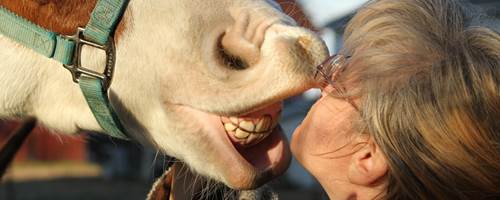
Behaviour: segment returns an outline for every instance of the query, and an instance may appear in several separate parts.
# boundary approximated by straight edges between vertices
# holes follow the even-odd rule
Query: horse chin
[[[197,122],[202,126],[202,134],[211,148],[210,151],[211,156],[217,158],[214,164],[217,176],[215,179],[224,183],[229,187],[233,189],[253,189],[258,187],[274,178],[283,174],[290,165],[291,155],[288,143],[278,122],[281,111],[281,102],[243,115],[230,117],[202,111],[186,106],[181,106],[184,113],[188,114]],[[233,124],[235,127],[229,129],[227,124]],[[248,127],[251,122],[254,124],[250,126],[250,131]],[[190,166],[196,170],[197,166]],[[242,131],[246,133],[241,137]],[[209,153],[207,152],[197,152],[200,153]],[[238,136],[234,135],[238,132]]]

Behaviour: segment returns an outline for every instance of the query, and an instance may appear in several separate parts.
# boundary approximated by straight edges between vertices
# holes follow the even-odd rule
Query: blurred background
[[[13,200],[52,199],[145,199],[154,179],[163,173],[168,157],[157,153],[154,149],[131,142],[123,141],[92,133],[85,133],[75,136],[64,136],[50,131],[42,127],[37,127],[22,147],[0,184],[0,199]],[[284,11],[294,17],[299,24],[314,30],[323,37],[332,54],[338,51],[342,44],[342,35],[345,25],[355,11],[361,7],[367,0],[296,0],[277,0],[282,6]],[[279,194],[281,199],[314,200],[327,199],[319,185],[294,159],[286,175],[270,183]],[[281,124],[289,138],[295,128],[301,121],[314,101],[319,97],[319,91],[311,90],[302,95],[291,98],[285,101]],[[500,0],[471,0],[471,6],[482,6],[487,14],[500,19]],[[10,133],[20,123],[15,121],[0,121],[0,148],[5,143]],[[498,31],[499,23],[494,21],[489,24]]]

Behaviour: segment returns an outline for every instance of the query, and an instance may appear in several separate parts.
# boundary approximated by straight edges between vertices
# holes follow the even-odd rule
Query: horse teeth
[[[271,119],[269,116],[265,116],[260,119],[259,120],[256,126],[255,131],[256,132],[263,132],[268,129],[269,129],[269,126]]]
[[[258,118],[260,119],[255,119],[256,123],[252,120],[246,120],[235,117],[223,118],[222,119],[224,126],[224,128],[228,134],[233,135],[233,138],[237,140],[241,145],[246,145],[251,146],[258,143],[271,134],[273,128],[278,124],[279,120],[277,119],[273,120],[271,116],[267,115]]]
[[[259,119],[257,124],[256,125],[255,132],[260,132],[264,130],[265,130],[264,123],[264,118],[260,118],[262,119]]]
[[[230,123],[225,123],[224,126],[225,130],[228,131],[233,131],[237,128],[234,124]]]
[[[240,123],[238,121],[238,118],[236,117],[230,117],[229,119],[232,123],[236,124]]]
[[[250,134],[246,137],[246,140],[250,142],[254,139],[256,134],[252,133],[248,133]]]
[[[255,130],[255,126],[253,122],[249,121],[242,121],[239,123],[239,127],[245,130],[246,131],[250,132],[254,132]]]
[[[260,141],[259,138],[260,134],[250,134],[247,139],[248,143],[251,144],[258,143],[256,142]]]
[[[236,128],[235,134],[234,136],[239,139],[244,139],[249,138],[247,137],[251,134],[250,133],[238,128],[237,130]]]

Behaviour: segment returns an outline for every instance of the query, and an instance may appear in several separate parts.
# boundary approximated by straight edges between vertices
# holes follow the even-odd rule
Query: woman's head
[[[332,112],[330,117],[349,116],[344,122],[348,129],[329,129],[329,133],[307,127],[333,127],[325,119],[320,125],[316,116],[325,97],[317,103],[294,138],[292,146],[299,159],[316,177],[321,176],[314,165],[314,147],[308,144],[314,134],[320,131],[324,138],[340,137],[337,130],[352,130],[341,137],[346,138],[353,151],[342,159],[332,157],[330,165],[336,166],[347,166],[340,170],[350,170],[362,161],[354,156],[357,150],[365,148],[372,149],[371,156],[383,158],[388,170],[373,170],[377,178],[368,179],[378,187],[386,188],[377,196],[392,199],[494,199],[500,197],[500,123],[496,122],[500,119],[500,36],[495,32],[478,24],[479,20],[453,0],[381,0],[372,2],[356,14],[347,27],[345,34],[345,45],[341,53],[351,57],[334,84],[346,86],[348,92],[331,105],[340,105],[343,98],[348,97],[358,103],[359,111],[342,114],[346,109],[337,109],[337,113]],[[342,182],[356,185],[356,181],[347,171]],[[330,174],[344,175],[336,168],[330,168]],[[328,145],[323,145],[324,150],[328,150]],[[324,139],[322,141],[343,142]],[[318,178],[323,185],[328,184]],[[340,165],[339,162],[352,162]],[[331,178],[337,180],[342,177]]]

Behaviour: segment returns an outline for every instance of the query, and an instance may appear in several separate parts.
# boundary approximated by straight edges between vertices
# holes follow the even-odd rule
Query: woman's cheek
[[[335,149],[345,144],[346,132],[347,132],[346,125],[350,124],[349,118],[347,116],[352,112],[341,112],[349,110],[346,102],[334,99],[328,96],[324,96],[314,104],[302,123],[294,132],[291,143],[292,152],[303,165],[308,163],[303,162],[316,162],[315,159],[321,159],[322,155]]]
[[[291,145],[292,154],[295,156],[298,161],[302,163],[303,162],[304,148],[303,140],[304,134],[303,130],[304,122],[298,126],[295,130],[292,136],[290,145]]]
[[[311,157],[317,150],[318,145],[317,144],[321,143],[321,138],[318,138],[318,134],[321,135],[318,129],[319,127],[317,123],[317,113],[314,106],[313,107],[299,127],[297,127],[292,136],[291,143],[291,148],[292,152],[299,162],[307,168],[307,162],[310,162]]]

